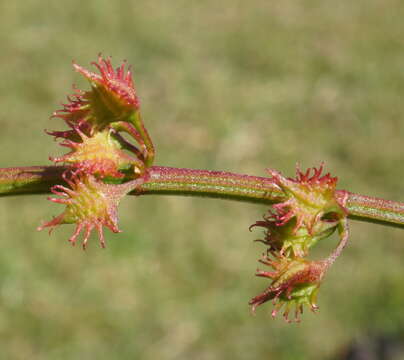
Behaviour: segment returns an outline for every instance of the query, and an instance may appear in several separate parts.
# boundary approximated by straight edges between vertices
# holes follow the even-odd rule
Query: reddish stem
[[[284,196],[283,192],[270,178],[236,174],[231,172],[185,169],[156,166],[152,166],[149,170],[149,178],[136,191],[136,195],[159,195],[164,194],[197,196],[237,200],[247,202],[271,204],[282,200]],[[57,184],[63,184],[62,175],[65,168],[60,166],[36,166],[32,167],[0,168],[0,196],[5,196],[23,194],[42,194],[50,192],[50,187]],[[346,208],[350,219],[373,222],[393,226],[404,227],[404,203],[356,194],[342,190],[337,190],[337,197],[341,198],[346,197]]]

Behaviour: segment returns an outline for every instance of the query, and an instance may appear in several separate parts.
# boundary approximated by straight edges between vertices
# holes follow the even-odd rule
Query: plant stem
[[[384,224],[399,227],[404,227],[404,203],[395,201],[386,200],[379,198],[366,196],[348,192],[348,196],[346,206],[349,212],[349,218],[357,220],[365,221]]]
[[[144,194],[161,194],[184,195],[226,199],[269,204],[281,200],[284,196],[283,192],[270,178],[242,175],[229,172],[200,170],[153,166],[149,170],[150,178],[139,189],[139,193]]]
[[[0,168],[0,196],[6,196],[24,194],[42,194],[49,193],[51,186],[64,183],[62,178],[62,174],[66,169],[61,166],[32,166],[30,167]]]
[[[235,200],[254,203],[271,204],[282,200],[284,196],[283,192],[270,178],[236,174],[229,172],[186,169],[154,166],[149,169],[149,178],[136,190],[136,195],[159,195],[163,194],[197,196]],[[64,183],[61,176],[65,168],[60,166],[35,166],[30,167],[4,168],[0,169],[0,196],[6,196],[22,194],[42,194],[49,193],[52,185]],[[404,227],[404,203],[356,194],[342,190],[337,190],[337,198],[347,196],[346,205],[350,219],[373,222],[393,226]]]

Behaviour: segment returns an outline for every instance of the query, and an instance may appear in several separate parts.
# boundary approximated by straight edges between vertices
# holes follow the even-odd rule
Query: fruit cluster
[[[265,228],[265,238],[258,240],[267,246],[267,250],[259,261],[275,271],[267,271],[257,270],[256,275],[271,279],[271,284],[263,293],[251,299],[250,303],[254,312],[256,307],[272,299],[274,306],[272,313],[273,318],[281,308],[285,309],[283,315],[286,320],[290,322],[289,316],[290,310],[294,308],[294,320],[299,321],[304,305],[308,305],[314,312],[317,308],[316,297],[320,284],[327,270],[345,246],[348,238],[347,215],[344,205],[344,199],[337,198],[335,194],[337,178],[331,177],[329,173],[322,175],[323,165],[318,168],[309,169],[303,173],[297,167],[297,175],[295,179],[284,177],[276,170],[268,170],[277,185],[283,190],[285,200],[274,204],[268,214],[261,220],[252,225],[250,229],[257,226]],[[340,242],[330,256],[323,260],[315,261],[306,259],[310,249],[319,241],[332,235],[337,228],[340,235]]]
[[[68,97],[68,103],[64,104],[62,109],[55,112],[52,116],[63,119],[70,130],[46,132],[58,139],[62,139],[60,145],[69,148],[70,152],[60,157],[50,157],[51,161],[63,164],[66,168],[63,177],[67,184],[53,186],[51,190],[58,198],[53,197],[48,199],[54,202],[66,205],[66,211],[37,229],[52,228],[60,224],[76,223],[76,230],[69,240],[74,245],[81,231],[84,229],[83,248],[85,248],[93,228],[98,231],[101,246],[105,246],[103,226],[107,227],[114,232],[119,232],[117,224],[117,208],[121,199],[147,179],[148,171],[154,160],[154,146],[140,116],[139,102],[133,83],[130,69],[125,70],[125,63],[116,69],[112,67],[110,58],[104,59],[100,55],[97,62],[92,64],[99,70],[99,74],[91,72],[74,63],[74,68],[90,81],[91,88],[88,92],[74,88],[74,94]]]

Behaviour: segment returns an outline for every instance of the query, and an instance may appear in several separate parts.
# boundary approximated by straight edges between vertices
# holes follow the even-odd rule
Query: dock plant
[[[65,104],[51,116],[54,128],[64,123],[64,129],[46,132],[68,150],[63,156],[49,156],[54,166],[37,166],[0,169],[0,194],[4,196],[22,194],[53,194],[47,199],[64,207],[60,214],[38,226],[38,230],[48,229],[50,234],[54,228],[64,224],[75,224],[75,230],[68,240],[73,245],[80,243],[84,250],[88,246],[91,233],[96,231],[101,247],[106,247],[104,228],[116,233],[121,231],[118,226],[118,207],[121,199],[127,195],[140,196],[150,194],[190,195],[260,203],[268,207],[263,217],[250,226],[250,232],[259,227],[263,229],[263,237],[255,241],[263,245],[262,255],[258,260],[262,268],[256,271],[256,276],[266,279],[267,283],[263,291],[249,301],[253,312],[261,305],[268,302],[273,304],[272,316],[282,313],[287,322],[300,321],[305,306],[314,312],[318,309],[317,294],[328,270],[347,245],[349,234],[349,220],[356,220],[380,223],[400,227],[404,227],[404,203],[366,196],[338,189],[338,179],[327,172],[324,163],[304,170],[297,166],[295,177],[289,177],[272,168],[266,168],[267,177],[237,174],[229,172],[168,167],[154,164],[155,148],[141,114],[140,101],[133,82],[131,69],[124,63],[114,69],[111,59],[100,56],[93,64],[93,72],[73,62],[74,69],[88,80],[90,89],[80,90],[74,87]],[[334,232],[340,239],[334,250],[324,259],[312,260],[310,254],[313,247],[320,242],[327,241]]]

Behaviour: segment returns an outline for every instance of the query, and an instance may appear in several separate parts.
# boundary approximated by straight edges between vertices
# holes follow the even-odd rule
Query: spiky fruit
[[[93,73],[82,67],[74,63],[74,68],[89,80],[92,90],[83,94],[83,97],[90,106],[93,117],[89,122],[96,122],[98,126],[105,126],[112,122],[124,120],[139,109],[140,104],[133,84],[131,70],[125,70],[125,62],[115,70],[112,66],[110,58],[104,59],[99,54],[98,61],[91,63],[98,68],[100,74]]]
[[[336,230],[338,222],[334,221],[320,221],[316,223],[310,233],[306,227],[301,227],[296,230],[296,219],[292,219],[282,226],[278,225],[275,215],[271,213],[263,219],[250,226],[250,230],[254,227],[262,227],[266,229],[264,239],[255,240],[263,243],[268,246],[270,251],[277,251],[280,255],[288,257],[300,257],[302,258],[308,255],[308,250],[320,240],[328,237]]]
[[[76,142],[66,138],[60,145],[70,148],[71,152],[60,157],[51,157],[50,160],[56,163],[61,162],[81,171],[81,172],[95,175],[102,178],[107,177],[121,178],[125,175],[119,170],[127,170],[131,169],[133,174],[139,174],[143,171],[144,167],[142,162],[122,150],[122,146],[114,137],[110,129],[106,129],[100,132],[96,132],[93,136],[89,137],[77,127],[73,128],[79,136],[81,141]]]
[[[69,240],[74,246],[81,231],[84,231],[83,244],[83,248],[85,249],[91,233],[94,228],[98,233],[99,240],[102,247],[105,247],[105,243],[103,231],[104,226],[108,228],[115,233],[120,232],[117,222],[117,208],[121,199],[138,185],[139,180],[125,183],[121,185],[116,185],[106,184],[96,178],[92,175],[76,171],[67,175],[66,172],[63,176],[70,188],[60,185],[53,186],[50,190],[60,198],[51,197],[47,199],[60,204],[66,205],[65,211],[61,214],[38,228],[39,231],[48,228],[52,229],[61,224],[76,224],[76,230]]]
[[[75,63],[72,65],[75,69],[88,79],[92,87],[90,91],[82,91],[75,88],[73,94],[68,98],[69,102],[63,105],[62,109],[55,112],[54,116],[62,119],[71,124],[77,124],[84,121],[90,125],[92,129],[99,130],[103,129],[113,122],[125,120],[130,115],[139,110],[140,103],[135,91],[130,69],[125,71],[125,62],[115,70],[112,66],[110,58],[104,59],[99,54],[98,62],[91,63],[99,69],[100,74],[93,73]]]
[[[269,287],[261,294],[251,299],[249,303],[254,311],[257,307],[266,302],[272,300],[274,308],[271,314],[274,318],[281,308],[285,308],[283,315],[286,321],[291,322],[289,315],[290,311],[294,308],[294,321],[300,322],[300,316],[303,312],[303,307],[307,305],[314,312],[318,307],[316,303],[317,292],[328,265],[326,261],[311,261],[299,258],[292,259],[272,253],[273,259],[268,254],[264,255],[260,262],[273,268],[275,271],[268,272],[268,271],[257,270],[256,275],[261,277],[270,278],[272,281]]]
[[[152,165],[154,157],[154,147],[142,120],[139,110],[139,102],[133,83],[130,69],[126,70],[124,63],[114,71],[110,58],[103,59],[100,55],[94,64],[101,74],[93,73],[74,63],[74,68],[88,79],[91,85],[91,90],[85,91],[74,89],[74,94],[68,97],[68,103],[63,105],[62,109],[55,112],[52,116],[62,118],[70,129],[63,131],[46,132],[58,139],[62,139],[61,145],[69,148],[72,151],[62,156],[49,158],[56,163],[63,163],[67,169],[63,176],[70,188],[58,184],[51,189],[53,193],[62,197],[49,199],[54,202],[66,205],[66,210],[59,216],[39,227],[39,231],[46,227],[51,228],[60,224],[76,223],[76,230],[70,240],[74,245],[81,231],[84,231],[83,247],[85,247],[91,232],[94,228],[98,231],[101,244],[104,247],[103,225],[118,233],[117,220],[117,207],[121,198],[145,179],[148,175],[147,169]],[[117,185],[107,184],[106,182],[118,183],[129,179],[129,181]],[[137,144],[131,142],[122,133],[130,136]]]
[[[295,217],[294,233],[304,226],[312,236],[316,230],[323,231],[323,227],[317,225],[322,222],[338,222],[338,220],[346,215],[344,204],[339,202],[335,195],[337,181],[337,177],[331,177],[329,173],[322,175],[323,165],[318,168],[310,168],[304,173],[297,167],[295,179],[283,177],[280,172],[270,169],[268,171],[276,183],[284,192],[287,199],[272,206],[275,210],[274,219],[278,226],[282,226]],[[313,169],[313,175],[310,174]]]
[[[130,69],[125,70],[125,62],[114,71],[110,58],[104,59],[99,55],[98,62],[93,63],[98,69],[100,74],[93,73],[76,64],[73,65],[75,69],[87,78],[91,85],[91,90],[85,91],[74,89],[74,94],[68,97],[68,103],[63,105],[62,109],[55,112],[52,117],[58,117],[64,120],[71,130],[61,131],[48,131],[47,133],[63,140],[61,144],[70,148],[74,151],[59,158],[51,158],[57,162],[63,162],[71,164],[75,168],[90,172],[100,176],[123,177],[119,170],[123,168],[133,167],[137,175],[141,174],[145,168],[152,165],[154,157],[154,147],[142,120],[139,110],[139,101],[133,83]],[[134,144],[120,134],[123,132],[130,136],[138,145]],[[105,136],[100,142],[100,133]],[[112,131],[113,137],[114,142],[110,140]],[[123,149],[131,154],[130,155],[121,151]]]

